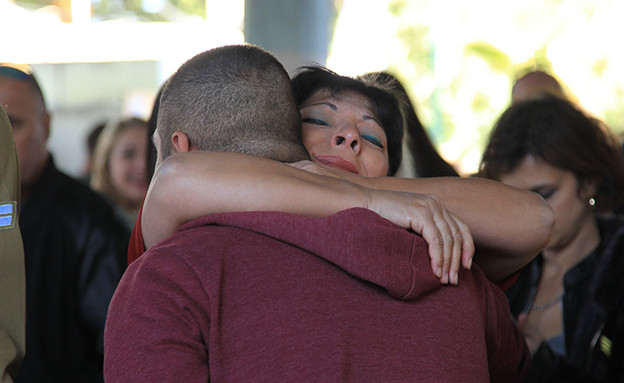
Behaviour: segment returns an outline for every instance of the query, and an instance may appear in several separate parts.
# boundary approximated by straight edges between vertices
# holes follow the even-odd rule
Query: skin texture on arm
[[[172,234],[181,224],[206,215],[225,212],[252,211],[278,211],[311,216],[327,216],[349,208],[360,207],[372,210],[401,227],[411,229],[422,236],[428,243],[432,269],[443,283],[456,283],[460,264],[470,267],[474,250],[471,234],[467,226],[445,208],[437,199],[430,196],[412,193],[368,189],[356,184],[334,177],[319,175],[268,159],[238,153],[206,152],[193,151],[188,153],[177,153],[165,160],[157,169],[147,194],[141,219],[143,238],[147,248]]]

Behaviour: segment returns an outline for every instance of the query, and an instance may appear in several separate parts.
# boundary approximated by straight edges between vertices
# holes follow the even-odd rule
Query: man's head
[[[168,79],[160,99],[155,138],[159,142],[157,165],[173,152],[193,150],[243,152],[282,161],[295,161],[308,158],[301,141],[301,117],[294,100],[290,78],[281,63],[269,53],[253,45],[233,45],[213,49],[197,55],[185,63]]]
[[[11,123],[19,161],[21,180],[22,194],[27,196],[32,186],[36,182],[44,168],[48,157],[48,153],[46,144],[49,134],[49,124],[50,120],[41,90],[30,68],[26,66],[9,64],[0,64],[0,103],[5,109]]]
[[[536,70],[527,73],[517,79],[512,89],[512,103],[516,103],[536,99],[540,99],[549,96],[553,96],[566,99],[565,93],[560,83],[554,77],[543,71]]]

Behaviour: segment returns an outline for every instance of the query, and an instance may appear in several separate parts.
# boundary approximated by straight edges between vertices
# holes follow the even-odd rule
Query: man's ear
[[[191,148],[190,140],[186,134],[179,131],[177,131],[172,134],[171,139],[173,152],[190,152]]]
[[[181,152],[198,151],[199,147],[190,141],[190,140],[186,134],[179,131],[175,131],[171,137],[172,144],[172,148],[174,152]]]

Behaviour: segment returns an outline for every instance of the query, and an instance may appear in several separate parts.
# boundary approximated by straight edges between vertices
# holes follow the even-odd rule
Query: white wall
[[[51,135],[48,142],[48,146],[59,168],[73,176],[81,175],[86,156],[86,138],[90,131],[96,124],[111,118],[130,116],[148,118],[153,104],[153,100],[162,82],[166,76],[161,73],[161,64],[155,61],[132,62],[49,64],[39,64],[33,66],[52,116],[51,125]]]

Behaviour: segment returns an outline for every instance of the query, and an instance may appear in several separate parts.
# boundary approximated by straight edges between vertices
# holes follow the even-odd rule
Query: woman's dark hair
[[[147,121],[148,126],[147,139],[147,177],[149,183],[154,175],[157,156],[157,151],[153,141],[153,136],[157,126],[157,118],[160,102],[160,97],[167,82],[164,82],[160,87],[155,97],[150,117]]]
[[[610,211],[621,205],[624,187],[624,163],[617,138],[605,124],[595,118],[589,116],[569,101],[554,97],[542,99],[522,102],[511,106],[500,116],[491,133],[489,142],[485,150],[480,167],[480,175],[489,178],[497,180],[514,169],[528,155],[538,158],[555,167],[573,172],[581,186],[586,181],[597,182],[596,203],[597,211]]]
[[[417,177],[459,176],[456,170],[447,162],[443,159],[432,143],[424,127],[419,119],[414,106],[405,88],[397,78],[389,73],[385,72],[371,72],[362,77],[389,88],[395,92],[395,96],[399,99],[402,107],[405,120],[406,137],[409,150],[414,160],[414,170]]]
[[[293,88],[297,104],[300,108],[313,94],[320,90],[326,90],[333,96],[349,91],[356,92],[369,99],[375,110],[376,115],[385,132],[388,145],[389,167],[389,175],[394,175],[400,166],[402,157],[402,143],[404,131],[404,123],[399,102],[393,94],[379,85],[360,77],[355,78],[339,75],[329,69],[318,66],[301,67],[292,80]]]

